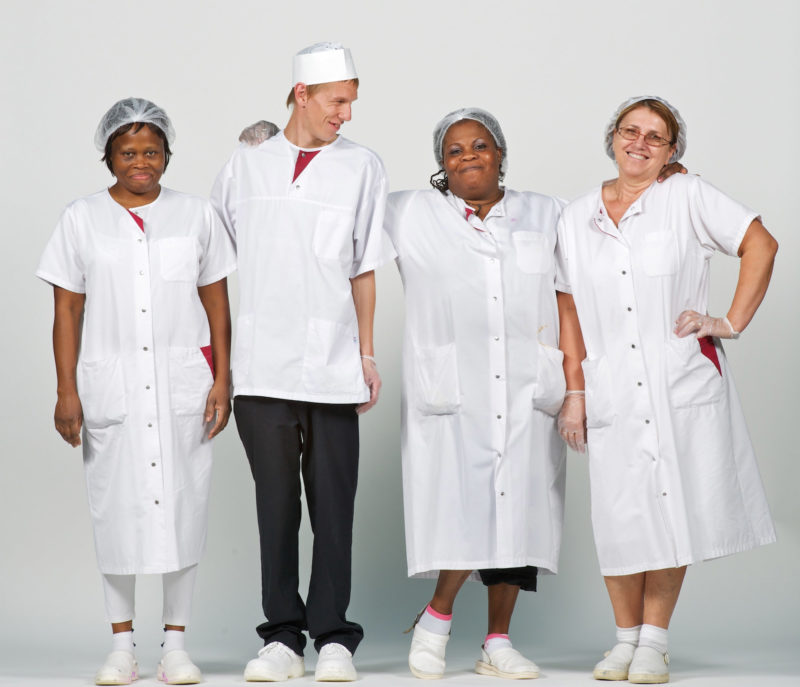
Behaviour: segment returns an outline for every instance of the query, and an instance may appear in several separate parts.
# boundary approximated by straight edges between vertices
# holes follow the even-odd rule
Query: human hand
[[[680,338],[685,337],[692,333],[696,333],[696,338],[700,339],[707,336],[729,339],[738,338],[739,334],[733,328],[727,317],[717,318],[706,315],[702,315],[695,311],[691,310],[685,310],[678,317],[675,324],[674,333]]]
[[[55,428],[65,441],[75,448],[82,443],[80,437],[83,417],[82,412],[82,406],[76,390],[68,393],[59,393],[55,407],[54,418]]]
[[[239,141],[245,143],[250,146],[256,146],[262,143],[272,137],[280,131],[279,127],[273,123],[265,120],[259,120],[259,121],[243,129],[239,137]]]
[[[658,182],[662,182],[674,174],[678,173],[687,175],[688,171],[680,162],[674,162],[663,166],[659,173],[657,180]]]
[[[356,408],[357,414],[362,414],[368,411],[377,403],[380,389],[382,385],[381,379],[374,360],[370,358],[362,357],[362,368],[365,382],[370,392],[370,399]]]
[[[582,453],[586,453],[586,430],[585,393],[581,391],[571,391],[567,390],[564,402],[558,416],[557,426],[560,435],[572,450]]]
[[[216,414],[216,420],[213,426],[208,433],[208,439],[212,439],[224,429],[228,422],[231,412],[230,391],[228,382],[218,378],[214,383],[208,395],[206,405],[204,416],[204,421],[206,424],[210,423]]]

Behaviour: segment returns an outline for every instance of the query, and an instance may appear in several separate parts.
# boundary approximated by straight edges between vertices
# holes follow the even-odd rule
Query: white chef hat
[[[97,151],[104,152],[109,137],[118,129],[126,124],[137,123],[144,123],[151,124],[157,127],[165,134],[167,141],[170,146],[175,142],[175,132],[171,122],[165,111],[150,101],[142,98],[128,97],[115,103],[105,114],[101,120],[96,131],[94,140]]]
[[[303,49],[294,56],[293,67],[292,86],[301,83],[308,85],[356,79],[357,75],[350,50],[343,47],[340,43],[328,42],[320,42]]]
[[[678,132],[675,144],[676,150],[668,162],[674,162],[680,159],[684,154],[687,146],[686,125],[678,110],[663,98],[656,96],[636,96],[628,99],[619,106],[614,113],[606,128],[605,135],[605,149],[608,156],[613,160],[615,160],[613,149],[613,136],[616,129],[617,121],[621,112],[635,103],[647,100],[654,100],[663,104],[669,109],[675,118],[678,125]]]
[[[491,134],[497,147],[503,150],[500,168],[501,175],[505,175],[507,168],[507,147],[505,138],[499,123],[496,118],[487,111],[476,107],[467,107],[450,112],[439,121],[435,127],[433,135],[434,155],[439,168],[443,170],[443,144],[446,133],[452,125],[459,121],[467,119],[476,121],[484,126]]]

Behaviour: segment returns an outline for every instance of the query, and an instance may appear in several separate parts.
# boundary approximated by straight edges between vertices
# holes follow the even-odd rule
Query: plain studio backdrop
[[[362,86],[344,135],[380,153],[394,190],[425,187],[435,168],[431,147],[432,126],[448,111],[467,104],[486,108],[498,117],[508,141],[508,187],[572,198],[616,173],[603,149],[602,132],[613,109],[630,95],[662,95],[678,108],[689,126],[685,165],[758,212],[781,246],[767,299],[740,341],[726,342],[778,533],[778,544],[690,568],[670,633],[673,661],[715,668],[730,656],[765,657],[786,674],[797,674],[800,542],[797,343],[800,338],[797,216],[800,94],[800,5],[792,0],[635,2],[553,1],[366,2],[166,1],[115,2],[3,0],[0,31],[3,269],[7,291],[3,308],[2,467],[0,501],[0,676],[34,664],[57,676],[59,664],[95,667],[110,645],[85,493],[80,449],[71,449],[54,431],[55,375],[51,349],[52,290],[32,273],[65,204],[113,183],[92,142],[98,119],[115,100],[132,95],[146,97],[168,110],[178,134],[164,185],[205,197],[244,125],[264,117],[284,126],[293,53],[315,41],[336,39],[352,49]],[[380,403],[361,420],[361,468],[354,537],[351,616],[365,626],[361,661],[380,670],[381,660],[403,662],[409,637],[401,634],[432,593],[432,582],[406,578],[399,445],[400,347],[403,324],[402,288],[392,263],[379,270],[375,353],[384,382]],[[260,645],[253,627],[262,620],[258,544],[252,482],[233,420],[216,444],[207,552],[200,566],[189,648],[205,669],[238,672]],[[511,631],[515,644],[543,664],[588,667],[613,643],[613,619],[593,549],[586,458],[570,453],[564,538],[559,574],[541,579],[538,594],[521,594]],[[452,646],[473,659],[486,630],[484,588],[469,582],[456,604]],[[161,584],[153,577],[140,579],[136,628],[140,657],[158,657]],[[725,314],[736,282],[738,261],[720,255],[714,259],[710,313]],[[310,533],[304,521],[301,566],[308,572]],[[230,280],[233,315],[237,310],[236,275]]]

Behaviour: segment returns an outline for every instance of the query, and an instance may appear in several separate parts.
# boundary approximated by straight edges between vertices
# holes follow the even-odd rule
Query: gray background
[[[64,654],[98,662],[109,644],[78,450],[71,450],[51,427],[56,385],[50,343],[52,290],[32,276],[40,253],[66,202],[112,183],[91,142],[96,124],[114,100],[131,95],[150,98],[169,111],[178,134],[165,185],[205,196],[243,126],[263,116],[284,125],[292,53],[317,40],[341,40],[352,49],[362,84],[352,120],[343,134],[376,150],[385,160],[393,189],[423,187],[434,170],[430,141],[433,126],[444,113],[461,105],[481,105],[499,117],[509,143],[509,186],[571,198],[615,173],[601,144],[603,126],[617,104],[632,94],[653,93],[670,99],[688,122],[687,166],[761,213],[781,245],[773,281],[765,303],[741,340],[727,344],[778,531],[778,544],[691,568],[672,626],[672,652],[712,665],[724,654],[763,656],[797,674],[800,537],[796,422],[798,370],[794,349],[798,338],[797,216],[800,89],[800,5],[792,0],[633,2],[497,2],[305,3],[152,1],[118,2],[3,0],[0,27],[2,269],[6,285],[3,313],[2,472],[0,494],[0,674],[35,655],[49,662]],[[399,359],[403,306],[399,277],[392,264],[379,271],[375,345],[384,383],[381,401],[362,421],[362,461],[355,533],[352,615],[367,628],[361,657],[403,656],[408,640],[401,633],[431,594],[432,582],[406,580],[399,457]],[[216,443],[208,549],[200,569],[190,644],[196,658],[238,670],[260,645],[252,628],[261,620],[254,491],[233,422]],[[541,580],[539,594],[522,595],[511,630],[515,643],[542,662],[577,653],[592,659],[613,642],[613,619],[595,559],[589,519],[586,459],[570,454],[566,520],[560,575]],[[469,584],[457,603],[452,645],[474,654],[485,632],[485,596],[481,586]],[[161,586],[152,576],[139,582],[137,632],[140,656],[158,655]],[[732,297],[738,262],[721,256],[714,263],[711,313],[724,314]],[[309,556],[309,532],[303,526],[304,568]],[[231,284],[235,315],[236,277]]]

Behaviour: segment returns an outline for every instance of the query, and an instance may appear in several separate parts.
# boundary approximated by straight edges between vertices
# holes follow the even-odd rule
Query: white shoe
[[[598,662],[595,666],[593,672],[594,679],[616,681],[628,679],[629,667],[633,658],[636,647],[629,643],[618,643],[609,651],[605,653],[605,658]]]
[[[629,682],[636,684],[654,684],[665,683],[669,681],[669,655],[649,646],[638,646],[635,651],[629,668],[628,677]]]
[[[187,652],[183,650],[171,650],[162,657],[157,669],[157,675],[159,680],[168,684],[174,684],[178,685],[187,684],[195,684],[202,681],[202,675],[200,670],[191,660]]]
[[[96,673],[95,680],[95,685],[126,685],[137,679],[138,675],[138,665],[133,654],[127,651],[112,651],[107,657],[104,663]]]
[[[422,679],[438,679],[444,675],[445,667],[445,651],[450,635],[444,635],[431,632],[417,624],[414,628],[408,659],[410,669],[413,675]]]
[[[353,664],[351,651],[339,643],[329,643],[322,646],[320,650],[315,672],[315,681],[322,682],[348,682],[357,680],[357,673]]]
[[[497,649],[490,654],[482,647],[481,653],[482,658],[475,663],[475,671],[480,674],[494,676],[509,679],[531,679],[539,677],[539,667],[533,662],[526,658],[518,651],[512,647],[506,646]]]
[[[244,671],[244,680],[256,682],[260,681],[269,682],[284,681],[291,678],[302,677],[305,673],[303,657],[297,654],[286,645],[277,641],[273,641],[258,651],[258,657],[249,661]]]

